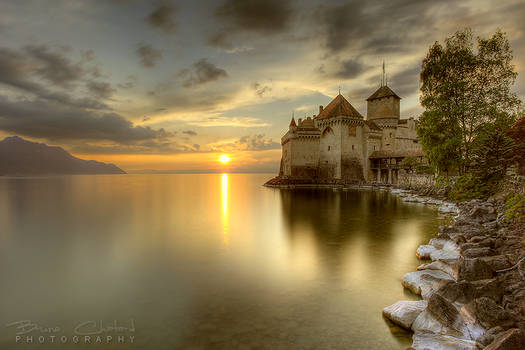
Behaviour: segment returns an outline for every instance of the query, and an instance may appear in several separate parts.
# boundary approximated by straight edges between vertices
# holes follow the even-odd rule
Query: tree
[[[508,130],[507,135],[514,141],[514,145],[513,160],[518,163],[519,171],[520,175],[525,175],[525,113],[523,113],[520,119],[515,123],[513,127]]]
[[[417,158],[412,156],[409,156],[409,157],[402,158],[404,159],[399,163],[399,166],[405,169],[409,172],[413,172],[418,164],[419,163]]]
[[[468,171],[473,164],[473,150],[475,139],[484,129],[501,120],[513,120],[521,101],[510,90],[517,76],[512,63],[512,52],[504,33],[498,30],[491,38],[486,39],[477,37],[475,50],[472,30],[466,29],[446,39],[444,45],[437,42],[432,45],[422,63],[421,79],[421,94],[420,101],[425,110],[420,119],[418,134],[424,150],[432,165],[440,172],[456,169],[462,174]]]

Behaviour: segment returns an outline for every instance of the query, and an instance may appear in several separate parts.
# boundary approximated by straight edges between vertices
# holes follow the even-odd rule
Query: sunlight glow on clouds
[[[360,112],[365,114],[365,99],[377,88],[382,60],[386,61],[390,85],[402,98],[401,115],[416,117],[421,112],[418,97],[420,63],[430,45],[470,25],[476,35],[488,36],[498,28],[506,32],[513,48],[516,67],[520,72],[525,65],[525,29],[521,14],[525,12],[525,4],[518,0],[491,1],[405,0],[382,1],[260,0],[161,1],[101,1],[55,0],[50,7],[45,1],[4,1],[0,7],[0,135],[7,136],[14,134],[33,140],[61,146],[77,154],[99,160],[109,160],[127,169],[212,170],[219,152],[232,153],[237,169],[277,171],[280,157],[279,140],[287,128],[293,110],[298,117],[312,116],[340,90]],[[524,98],[525,94],[525,74],[520,73],[514,89]]]

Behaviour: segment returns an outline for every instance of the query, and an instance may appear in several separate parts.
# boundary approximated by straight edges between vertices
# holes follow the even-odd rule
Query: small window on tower
[[[354,145],[352,145],[352,150],[354,150]]]
[[[328,146],[328,150],[329,152],[331,147],[329,146]]]

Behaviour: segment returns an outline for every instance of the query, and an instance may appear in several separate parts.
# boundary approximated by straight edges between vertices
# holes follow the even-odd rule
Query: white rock
[[[456,205],[449,203],[444,203],[438,207],[438,211],[442,213],[459,213],[459,209]]]
[[[446,242],[451,240],[439,238],[432,238],[429,243],[429,244],[433,246],[437,249],[442,249]]]
[[[415,294],[421,295],[424,299],[428,299],[437,289],[447,281],[455,279],[443,271],[437,270],[426,269],[418,271],[414,272],[410,272],[405,275],[402,282],[403,286],[411,291]]]
[[[448,327],[440,322],[427,310],[423,310],[412,323],[412,329],[414,332],[414,340],[415,342],[416,335],[433,334],[437,336],[444,336],[449,337],[450,340],[459,341],[459,340],[466,341],[473,341],[482,335],[483,335],[484,331],[479,325],[470,323],[469,320],[462,317],[455,323],[460,327],[456,329]],[[430,349],[434,349],[432,346]],[[450,349],[456,349],[455,347]]]
[[[417,257],[420,259],[430,259],[430,256],[432,252],[436,251],[436,248],[432,245],[422,245],[420,246],[419,246],[416,252]]]
[[[458,270],[457,266],[449,264],[445,262],[440,260],[436,260],[436,261],[418,266],[417,270],[437,270],[442,271],[453,277],[456,281],[458,277]]]
[[[427,304],[427,300],[419,300],[417,301],[399,301],[394,304],[387,307],[383,309],[383,315],[390,320],[398,325],[407,329],[410,329],[413,322],[420,313],[426,308]]]
[[[459,249],[459,247],[452,241],[448,240],[444,242],[442,249],[438,249],[430,253],[430,259],[434,261],[437,260],[456,260],[458,259],[460,254]]]
[[[413,341],[412,348],[416,350],[477,350],[476,343],[475,341],[455,338],[450,336],[431,333],[418,332],[413,334]]]

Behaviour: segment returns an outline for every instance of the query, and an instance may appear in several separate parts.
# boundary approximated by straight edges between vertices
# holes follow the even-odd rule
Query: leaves
[[[505,141],[499,150],[500,154],[508,154],[503,149],[509,140],[505,133],[505,126],[514,119],[521,101],[510,89],[517,76],[512,63],[512,51],[504,33],[498,30],[491,38],[478,38],[474,42],[472,30],[465,29],[446,39],[443,45],[437,42],[432,45],[422,63],[421,79],[421,94],[420,101],[425,110],[420,119],[418,134],[424,150],[431,163],[439,172],[457,170],[462,175],[474,166],[491,165],[496,157],[485,151],[495,143]],[[496,167],[506,168],[506,164],[500,164]],[[499,168],[493,174],[502,172]]]

